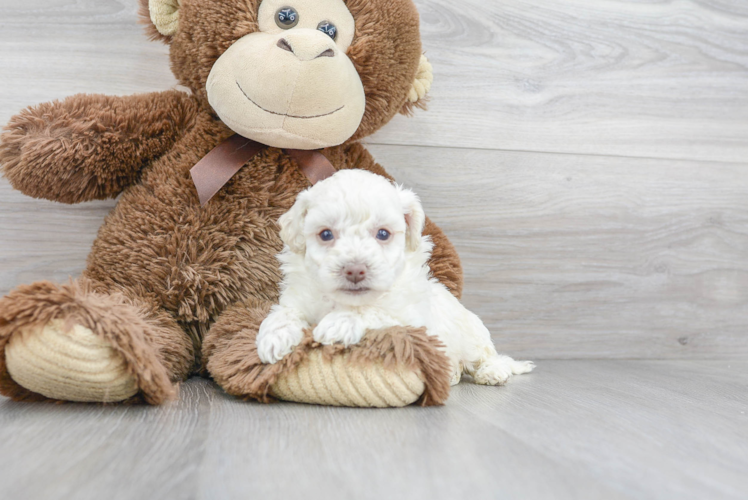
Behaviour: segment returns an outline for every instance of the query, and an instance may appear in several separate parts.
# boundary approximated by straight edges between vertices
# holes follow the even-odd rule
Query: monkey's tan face
[[[207,80],[206,88],[209,102],[223,122],[237,133],[261,143],[280,148],[313,149],[342,144],[356,132],[364,113],[366,100],[361,80],[352,63],[345,53],[353,39],[355,28],[354,20],[342,0],[264,0],[259,7],[258,18],[259,31],[245,36],[234,43],[214,64]]]

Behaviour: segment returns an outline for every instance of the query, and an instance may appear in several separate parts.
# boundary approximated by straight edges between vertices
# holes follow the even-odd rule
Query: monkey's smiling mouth
[[[331,115],[343,109],[346,106],[344,105],[330,112],[318,115],[306,116],[286,114],[280,113],[266,109],[250,98],[247,94],[242,88],[238,81],[235,80],[236,85],[245,97],[250,102],[260,109],[266,112],[271,114],[293,118],[306,119],[317,118]]]

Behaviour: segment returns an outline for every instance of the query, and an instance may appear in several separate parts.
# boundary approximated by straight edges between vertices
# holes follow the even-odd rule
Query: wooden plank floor
[[[748,362],[587,360],[583,361],[544,361],[533,374],[513,379],[506,387],[483,387],[464,382],[455,388],[445,407],[366,410],[287,404],[264,405],[234,400],[205,380],[193,379],[182,387],[180,400],[161,408],[84,405],[47,405],[0,402],[0,499],[200,499],[217,498],[342,499],[441,499],[470,498],[499,499],[744,499],[748,490]]]
[[[748,3],[714,0],[667,2],[559,0],[555,1],[418,0],[425,50],[436,70],[429,111],[398,118],[366,142],[386,170],[422,195],[428,214],[446,231],[462,255],[466,274],[465,304],[487,321],[502,352],[542,361],[537,371],[496,389],[461,383],[443,408],[389,410],[353,410],[285,404],[266,406],[231,399],[206,380],[193,379],[183,386],[180,399],[164,408],[19,404],[0,398],[0,499],[270,498],[745,499],[748,495],[748,249]],[[136,21],[135,0],[0,0],[0,124],[25,106],[81,92],[119,94],[162,90],[176,86],[164,45],[147,41]],[[0,178],[0,295],[20,284],[42,279],[64,281],[80,272],[97,230],[115,201],[66,206],[23,197]]]
[[[647,2],[611,0],[519,0],[507,1],[473,0],[417,0],[427,56],[436,61],[432,108],[404,125],[385,128],[374,140],[391,143],[609,155],[746,162],[748,151],[748,2],[721,0]]]

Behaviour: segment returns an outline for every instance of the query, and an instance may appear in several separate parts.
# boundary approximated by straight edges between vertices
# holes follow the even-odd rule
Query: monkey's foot
[[[66,328],[63,320],[54,320],[41,327],[29,327],[11,336],[5,351],[7,370],[13,380],[24,388],[52,399],[82,402],[113,402],[122,401],[135,395],[139,390],[135,377],[129,372],[123,356],[106,340],[98,336],[88,328],[76,324]]]

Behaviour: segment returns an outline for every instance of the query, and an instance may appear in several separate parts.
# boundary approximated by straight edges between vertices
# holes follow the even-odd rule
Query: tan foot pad
[[[135,378],[129,374],[124,360],[107,341],[97,336],[88,328],[78,325],[65,332],[63,320],[54,320],[43,327],[14,334],[6,347],[6,361],[8,372],[15,382],[27,389],[52,399],[82,402],[115,402],[124,400],[138,393],[138,388]]]
[[[292,371],[284,372],[271,387],[271,393],[280,399],[288,401],[339,406],[366,407],[400,407],[414,403],[424,393],[425,385],[414,370],[399,370],[385,369],[381,362],[362,366],[352,367],[345,356],[336,356],[330,361],[325,359],[321,352],[313,351]]]

